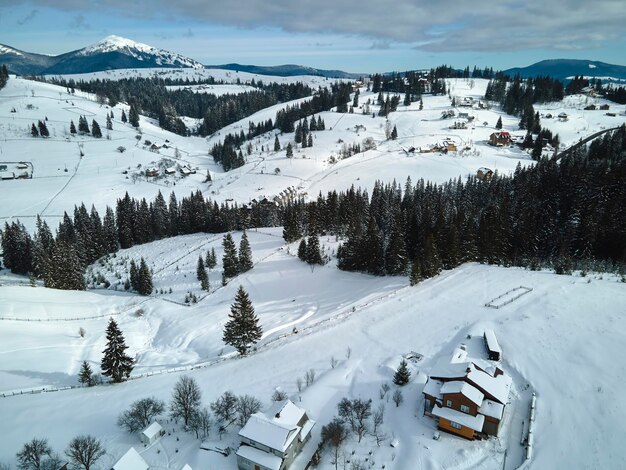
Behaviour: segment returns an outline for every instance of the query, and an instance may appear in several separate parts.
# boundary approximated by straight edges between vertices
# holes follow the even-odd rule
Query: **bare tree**
[[[352,399],[343,398],[338,405],[338,412],[339,416],[348,422],[353,432],[357,434],[359,443],[368,429],[368,419],[371,415],[371,408],[372,400]]]
[[[374,412],[372,416],[372,424],[373,422],[372,431],[372,435],[375,439],[378,447],[382,441],[387,438],[387,435],[383,432],[382,427],[384,420],[384,414],[385,408],[382,402]]]
[[[105,454],[105,450],[98,439],[90,435],[85,435],[76,437],[71,440],[65,453],[74,467],[86,470],[90,470],[93,464]]]
[[[226,429],[231,424],[236,421],[237,415],[237,398],[231,391],[225,391],[215,402],[211,403],[210,407],[214,414],[220,425],[220,431]]]
[[[300,391],[301,393],[303,386],[303,382],[302,378],[298,377],[296,380],[296,385],[299,393]]]
[[[398,388],[394,393],[392,397],[392,399],[396,405],[396,407],[399,407],[403,402],[404,401],[402,393]]]
[[[260,410],[262,405],[260,401],[254,397],[249,395],[243,395],[238,397],[236,406],[236,410],[238,415],[237,421],[239,426],[244,426],[252,414],[256,413]]]
[[[210,431],[213,425],[213,420],[208,408],[203,408],[194,413],[190,420],[189,428],[196,433],[196,438],[202,439],[206,439],[210,435]]]
[[[309,369],[305,374],[305,382],[307,387],[311,385],[314,382],[316,373],[314,369]]]
[[[390,387],[388,383],[383,383],[381,386],[379,393],[380,400],[381,399],[383,399],[388,391],[390,390]]]
[[[164,402],[153,397],[149,397],[138,400],[131,404],[131,407],[120,415],[117,422],[119,426],[123,427],[127,432],[132,433],[139,432],[148,426],[152,421],[156,417],[164,412],[165,406]]]
[[[42,467],[44,457],[50,457],[52,454],[52,450],[48,444],[47,439],[43,439],[33,438],[30,442],[26,443],[16,455],[19,469],[29,470],[31,469],[40,470]]]
[[[333,448],[334,456],[333,461],[335,465],[335,469],[337,470],[339,459],[339,451],[343,443],[346,439],[348,435],[348,431],[344,425],[343,421],[336,417],[330,423],[322,427],[321,433],[322,441],[325,443],[329,443]]]
[[[275,402],[286,400],[288,398],[287,394],[283,391],[277,388],[272,395],[271,400]]]
[[[172,401],[170,404],[170,416],[175,419],[182,418],[185,426],[188,426],[191,417],[199,410],[201,402],[201,391],[196,381],[192,378],[188,376],[181,376],[179,380],[175,385],[172,395]]]
[[[338,360],[333,356],[331,356],[330,362],[332,370],[333,369],[334,369],[338,363]]]

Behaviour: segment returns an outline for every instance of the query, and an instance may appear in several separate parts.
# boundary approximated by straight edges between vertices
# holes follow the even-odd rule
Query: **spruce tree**
[[[205,269],[204,262],[201,255],[198,260],[197,267],[197,279],[201,282],[201,286],[202,290],[209,291],[209,282],[208,275]]]
[[[498,120],[495,127],[497,130],[501,130],[503,126],[501,116],[498,119]]]
[[[313,264],[322,265],[323,261],[320,248],[319,239],[317,235],[309,235],[306,245],[306,262],[309,264]]]
[[[73,121],[74,120],[71,120],[70,125],[70,133],[73,135],[75,135],[77,132],[76,126],[75,125]]]
[[[143,256],[140,261],[140,265],[138,271],[138,286],[137,291],[142,295],[148,295],[152,293],[153,287],[152,274],[145,261]]]
[[[139,126],[139,115],[137,110],[134,104],[131,104],[129,112],[128,119],[129,122],[133,127],[138,128]]]
[[[139,274],[137,266],[134,260],[131,260],[130,263],[129,275],[130,277],[130,284],[133,290],[134,290],[138,291],[139,287]]]
[[[402,360],[397,370],[394,375],[393,379],[393,383],[400,386],[406,385],[409,382],[411,373],[410,372],[406,360],[402,359]]]
[[[101,138],[102,136],[101,128],[100,127],[96,120],[92,120],[92,136],[96,138]]]
[[[239,247],[238,268],[238,272],[240,273],[248,271],[253,268],[252,254],[251,249],[247,235],[244,230]]]
[[[79,375],[79,383],[88,386],[93,386],[93,373],[91,367],[87,361],[83,361]]]
[[[301,261],[306,261],[307,257],[307,245],[306,240],[304,237],[300,242],[297,253],[298,257]]]
[[[280,151],[281,148],[280,143],[278,137],[278,135],[275,136],[274,147],[274,151],[276,152]]]
[[[82,114],[79,118],[79,124],[78,131],[82,134],[89,134],[90,130],[86,119]]]
[[[391,140],[396,140],[398,136],[398,132],[396,127],[394,124],[394,126],[391,133],[390,138],[391,136]]]
[[[238,274],[238,259],[236,246],[231,234],[227,233],[224,237],[223,242],[223,246],[224,252],[222,261],[223,267],[223,276],[225,281],[228,282],[228,280],[234,277]]]
[[[293,148],[291,143],[288,143],[286,149],[286,157],[288,158],[292,158],[293,156]]]
[[[213,247],[210,252],[207,252],[206,261],[206,265],[209,269],[213,269],[215,268],[217,263],[215,250]]]
[[[31,136],[34,137],[39,137],[39,132],[37,126],[36,127],[34,123],[32,123],[31,128]]]
[[[241,355],[246,355],[250,347],[261,339],[262,333],[262,329],[258,323],[258,319],[255,314],[254,308],[247,294],[241,285],[240,285],[234,302],[231,306],[231,312],[229,315],[229,320],[224,327],[223,336],[223,340],[225,344],[235,347]]]
[[[106,120],[106,127],[108,130],[112,130],[113,129],[111,117],[110,115],[107,115]]]
[[[45,122],[40,120],[38,123],[39,133],[41,137],[47,137],[49,136],[49,132],[47,126]]]
[[[111,378],[112,382],[117,383],[121,382],[128,378],[134,366],[134,360],[129,356],[125,352],[127,348],[123,335],[114,319],[110,318],[106,333],[107,344],[103,353],[103,357],[101,363],[102,374]]]
[[[126,114],[124,110],[123,111],[122,109],[121,120],[123,123],[127,123],[128,120]]]

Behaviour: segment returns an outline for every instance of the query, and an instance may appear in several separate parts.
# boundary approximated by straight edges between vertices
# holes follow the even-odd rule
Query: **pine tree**
[[[288,158],[292,158],[293,156],[293,148],[291,143],[288,143],[287,147],[286,148],[286,157]]]
[[[501,116],[498,119],[498,120],[495,127],[497,130],[501,130],[503,126]]]
[[[204,262],[201,255],[198,260],[197,267],[197,279],[201,282],[201,286],[202,290],[209,291],[209,282],[208,275],[205,269]]]
[[[39,132],[37,126],[36,127],[34,123],[32,123],[31,128],[31,136],[34,137],[39,137]]]
[[[121,120],[123,123],[127,123],[128,120],[126,114],[124,110],[123,111],[122,109]]]
[[[111,117],[110,115],[107,115],[106,120],[106,127],[108,130],[112,130],[113,129]]]
[[[140,261],[140,265],[138,271],[138,286],[137,291],[142,295],[148,295],[152,293],[153,287],[152,274],[145,261],[143,256]]]
[[[229,315],[229,320],[224,327],[223,338],[224,343],[235,347],[241,355],[246,355],[250,347],[261,339],[262,333],[262,329],[258,323],[258,319],[255,314],[254,308],[245,290],[240,286],[236,295],[235,301],[231,306],[231,312]]]
[[[132,289],[137,291],[139,288],[139,275],[137,266],[134,260],[131,260],[130,263],[129,275],[130,277],[130,284],[132,288]]]
[[[276,152],[280,151],[281,148],[280,143],[278,137],[278,135],[275,136],[274,147],[274,151]]]
[[[106,333],[107,344],[103,353],[103,357],[101,363],[102,374],[111,378],[114,383],[118,383],[123,381],[129,377],[134,365],[134,360],[129,356],[125,352],[127,348],[123,335],[114,319],[110,318]]]
[[[248,271],[253,268],[252,254],[251,249],[247,235],[244,230],[239,247],[238,268],[238,272],[240,273]]]
[[[88,386],[93,386],[93,373],[91,367],[87,361],[83,361],[79,375],[79,383]]]
[[[139,126],[139,115],[137,110],[134,104],[131,104],[129,112],[128,120],[131,125],[136,128],[140,127]]]
[[[38,123],[39,133],[41,137],[47,137],[49,136],[49,132],[47,126],[45,122],[40,120]]]
[[[398,136],[398,132],[396,126],[394,125],[393,129],[390,136],[391,138],[391,140],[396,140]]]
[[[313,138],[311,133],[308,134],[307,147],[312,147],[313,145]]]
[[[304,237],[300,242],[297,253],[298,258],[302,261],[306,261],[307,257],[307,247],[306,240]]]
[[[410,372],[406,360],[402,359],[402,360],[397,370],[394,375],[393,379],[393,383],[400,386],[406,385],[409,382],[411,373]]]
[[[222,261],[223,267],[223,275],[226,282],[233,277],[237,276],[238,272],[238,258],[236,246],[231,234],[227,233],[224,237],[223,242],[223,246],[224,252]]]
[[[74,120],[71,120],[70,125],[70,133],[73,135],[75,135],[77,132],[76,126],[75,125],[73,121]]]
[[[206,266],[210,269],[214,269],[216,266],[217,262],[215,250],[213,247],[210,252],[207,252],[206,261]]]
[[[306,262],[309,264],[313,264],[322,265],[323,261],[320,248],[319,239],[317,235],[310,235],[307,240],[305,252],[306,252]]]
[[[96,138],[100,138],[102,137],[102,133],[99,125],[96,120],[92,120],[92,136]]]
[[[79,124],[78,131],[82,134],[89,134],[90,130],[86,119],[82,114],[79,118]]]

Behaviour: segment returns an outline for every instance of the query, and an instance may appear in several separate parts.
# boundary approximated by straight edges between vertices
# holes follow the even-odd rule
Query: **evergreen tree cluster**
[[[529,78],[522,80],[518,75],[511,80],[508,76],[501,74],[497,74],[495,78],[489,81],[485,95],[485,100],[495,101],[500,103],[507,114],[520,116],[526,112],[535,103],[555,101],[561,101],[564,96],[564,90],[562,82],[549,76]]]
[[[235,95],[227,94],[219,96],[194,92],[190,89],[167,89],[169,85],[189,86],[200,83],[217,83],[212,79],[197,81],[152,78],[132,78],[117,80],[103,80],[81,81],[47,78],[50,82],[69,88],[76,88],[97,95],[101,101],[113,106],[120,102],[125,102],[131,105],[127,120],[134,128],[139,126],[139,112],[159,121],[160,127],[184,136],[194,133],[204,136],[209,135],[230,124],[253,114],[258,111],[279,103],[313,95],[313,90],[301,82],[289,84],[250,82],[255,90]],[[187,116],[203,120],[202,124],[196,129],[189,131],[179,116]],[[125,113],[121,118],[124,123]]]
[[[0,65],[0,89],[4,88],[6,85],[8,81],[9,77],[9,72],[5,64]]]
[[[308,239],[303,238],[300,243],[298,249],[297,255],[300,260],[312,265],[323,265],[324,262],[318,236],[313,234],[309,235]]]
[[[626,87],[614,87],[613,85],[609,85],[604,92],[604,97],[607,99],[620,104],[626,104]]]
[[[231,234],[227,233],[223,239],[223,249],[224,249],[222,265],[223,265],[223,284],[225,285],[228,281],[241,273],[249,271],[253,266],[252,253],[247,234],[244,229],[239,247],[239,252],[237,252],[237,248]]]
[[[49,131],[45,122],[45,120],[39,120],[36,126],[33,122],[31,125],[31,136],[34,137],[49,137]]]
[[[142,295],[146,296],[151,294],[153,290],[153,286],[152,273],[142,256],[138,267],[134,260],[131,260],[130,265],[129,275],[130,287]]]

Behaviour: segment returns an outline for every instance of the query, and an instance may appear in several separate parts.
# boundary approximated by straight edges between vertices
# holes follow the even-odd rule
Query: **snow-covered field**
[[[620,441],[626,409],[619,397],[626,378],[626,362],[621,359],[625,327],[626,285],[610,275],[569,276],[469,264],[409,288],[406,277],[376,277],[339,271],[333,263],[313,269],[296,258],[296,246],[284,244],[281,227],[249,231],[255,267],[221,287],[222,234],[195,234],[124,249],[89,271],[104,275],[113,285],[84,292],[63,292],[30,285],[29,279],[0,272],[0,453],[0,463],[14,461],[15,452],[32,437],[46,437],[59,453],[74,435],[90,433],[100,437],[108,450],[97,468],[107,469],[133,444],[154,468],[235,468],[235,458],[197,449],[200,443],[171,423],[162,442],[146,448],[116,425],[116,417],[136,399],[153,395],[168,402],[174,384],[184,372],[201,384],[205,406],[227,390],[256,396],[268,407],[273,389],[280,387],[319,423],[296,468],[303,468],[317,444],[321,427],[331,420],[341,397],[371,398],[378,407],[380,386],[390,380],[402,354],[415,350],[425,358],[413,366],[413,381],[402,389],[405,402],[398,408],[385,397],[387,439],[378,449],[372,437],[349,441],[344,448],[348,458],[374,460],[376,469],[497,469],[512,468],[522,464],[521,421],[527,419],[528,395],[534,390],[538,397],[533,468],[626,468],[626,454]],[[166,196],[173,190],[179,199],[197,189],[219,202],[230,200],[243,203],[293,187],[304,197],[315,198],[320,191],[343,190],[353,185],[371,189],[376,180],[403,184],[407,177],[439,182],[468,175],[485,166],[506,174],[533,161],[518,148],[494,148],[485,143],[501,115],[505,129],[520,137],[516,119],[495,109],[455,109],[476,116],[466,129],[448,129],[455,119],[441,120],[441,112],[452,108],[448,96],[423,96],[424,110],[416,103],[390,114],[389,123],[398,129],[398,140],[385,140],[385,119],[362,111],[376,96],[363,90],[354,114],[320,113],[327,130],[313,132],[313,148],[297,149],[292,159],[273,151],[274,133],[255,137],[245,166],[225,173],[207,153],[228,132],[248,131],[248,123],[274,119],[277,110],[294,103],[280,104],[233,124],[208,138],[174,136],[142,116],[139,131],[119,121],[124,104],[114,107],[113,131],[105,130],[105,115],[112,109],[97,103],[93,96],[23,79],[12,79],[0,93],[0,162],[28,161],[33,164],[33,179],[0,181],[0,223],[18,218],[32,229],[38,213],[54,228],[62,214],[82,202],[101,211],[125,194],[152,199],[159,190]],[[479,336],[485,328],[494,328],[504,351],[503,367],[514,378],[509,417],[498,440],[470,442],[447,435],[433,441],[434,421],[422,416],[422,386],[432,364],[470,336]],[[137,362],[133,380],[120,385],[3,397],[2,393],[76,386],[79,367],[85,359],[97,370],[105,342],[104,333],[109,316],[115,317]],[[573,95],[563,102],[535,106],[541,114],[567,112],[568,122],[542,118],[542,125],[559,134],[565,147],[594,132],[624,123],[626,116],[611,117],[600,111],[583,111],[587,98]],[[240,359],[222,341],[222,330],[239,284],[249,293],[264,332],[256,353]],[[173,70],[107,71],[82,77],[116,78],[158,73],[184,78],[207,73],[237,89],[256,76],[231,71]],[[155,293],[149,299],[122,290],[130,260],[144,257],[154,272]],[[209,273],[210,293],[202,292],[196,277],[197,258],[215,247],[219,265]],[[69,120],[77,124],[80,114],[100,122],[103,139],[69,136]],[[449,80],[452,97],[483,97],[487,80]],[[198,170],[195,175],[145,178],[145,167],[187,165]],[[447,137],[457,142],[458,153],[405,153],[407,149],[436,143]],[[484,304],[521,285],[534,290],[498,310]],[[342,146],[361,142],[371,136],[378,148],[341,160]],[[221,441],[214,430],[207,447],[237,446],[237,428],[233,426]],[[30,138],[30,124],[47,118],[50,139]],[[299,394],[295,381],[314,368],[317,380]],[[330,256],[336,248],[337,240],[323,236],[321,241]],[[308,77],[310,86],[328,84],[326,78]],[[278,137],[283,149],[295,136],[287,133]],[[150,151],[146,140],[169,147]],[[333,469],[327,452],[320,469]],[[188,292],[199,298],[196,304],[184,303]],[[400,444],[393,449],[388,443],[395,437]],[[208,169],[213,182],[203,182]]]
[[[341,397],[371,398],[378,407],[380,386],[390,380],[400,355],[414,350],[425,356],[414,368],[414,380],[402,390],[405,401],[399,408],[386,400],[385,430],[389,438],[379,450],[371,437],[346,444],[346,450],[366,458],[371,449],[378,465],[399,469],[426,468],[502,468],[504,447],[509,447],[506,469],[521,464],[519,419],[525,419],[527,403],[521,399],[533,390],[538,397],[533,468],[622,468],[626,463],[619,431],[626,412],[619,395],[626,376],[626,365],[619,359],[624,342],[626,286],[613,278],[596,275],[581,277],[468,264],[411,288],[403,278],[380,278],[341,272],[330,266],[312,269],[280,249],[245,274],[190,308],[152,299],[142,305],[145,314],[138,318],[130,308],[116,316],[133,354],[138,356],[137,372],[169,368],[214,358],[221,352],[223,360],[203,368],[187,371],[201,386],[205,403],[211,402],[226,390],[255,395],[267,406],[274,387],[281,387],[319,423],[307,451],[315,447],[321,426],[332,418]],[[138,447],[152,466],[173,468],[186,462],[194,468],[234,468],[234,458],[199,450],[197,441],[179,431],[151,448],[142,449],[136,436],[127,435],[115,425],[116,416],[135,399],[152,395],[168,401],[174,382],[183,374],[174,372],[136,379],[120,385],[0,398],[0,432],[5,436],[0,447],[0,460],[10,460],[18,447],[35,435],[48,437],[53,448],[62,449],[74,434],[95,433],[105,442],[108,453],[100,468],[106,468],[132,444]],[[498,440],[470,442],[444,434],[439,441],[432,441],[435,424],[421,413],[424,376],[439,356],[448,354],[470,334],[479,336],[486,327],[495,329],[504,352],[504,368],[515,380],[509,413],[521,415],[506,424]],[[97,367],[106,319],[76,321],[27,322],[3,321],[0,355],[3,390],[22,382],[59,385],[75,382],[80,361],[87,360]],[[14,312],[25,312],[35,293],[43,300],[33,315],[50,319],[66,315],[96,315],[106,312],[95,297],[108,295],[118,310],[133,303],[132,296],[115,296],[113,292],[60,293],[37,287],[4,287],[0,288],[1,303]],[[238,283],[248,289],[264,330],[275,332],[261,339],[257,352],[246,358],[234,358],[220,342],[220,331]],[[484,307],[484,303],[521,284],[534,290],[501,310]],[[316,370],[316,382],[298,394],[295,381],[310,369]],[[271,235],[250,233],[256,262]],[[236,445],[236,427],[220,442],[215,432],[208,445]],[[296,332],[274,328],[304,317]],[[52,301],[56,296],[69,298],[64,313]],[[392,435],[401,443],[395,450],[388,446]],[[88,331],[84,340],[76,333],[81,325]],[[326,454],[322,468],[331,468]],[[331,369],[331,356],[339,362]]]

